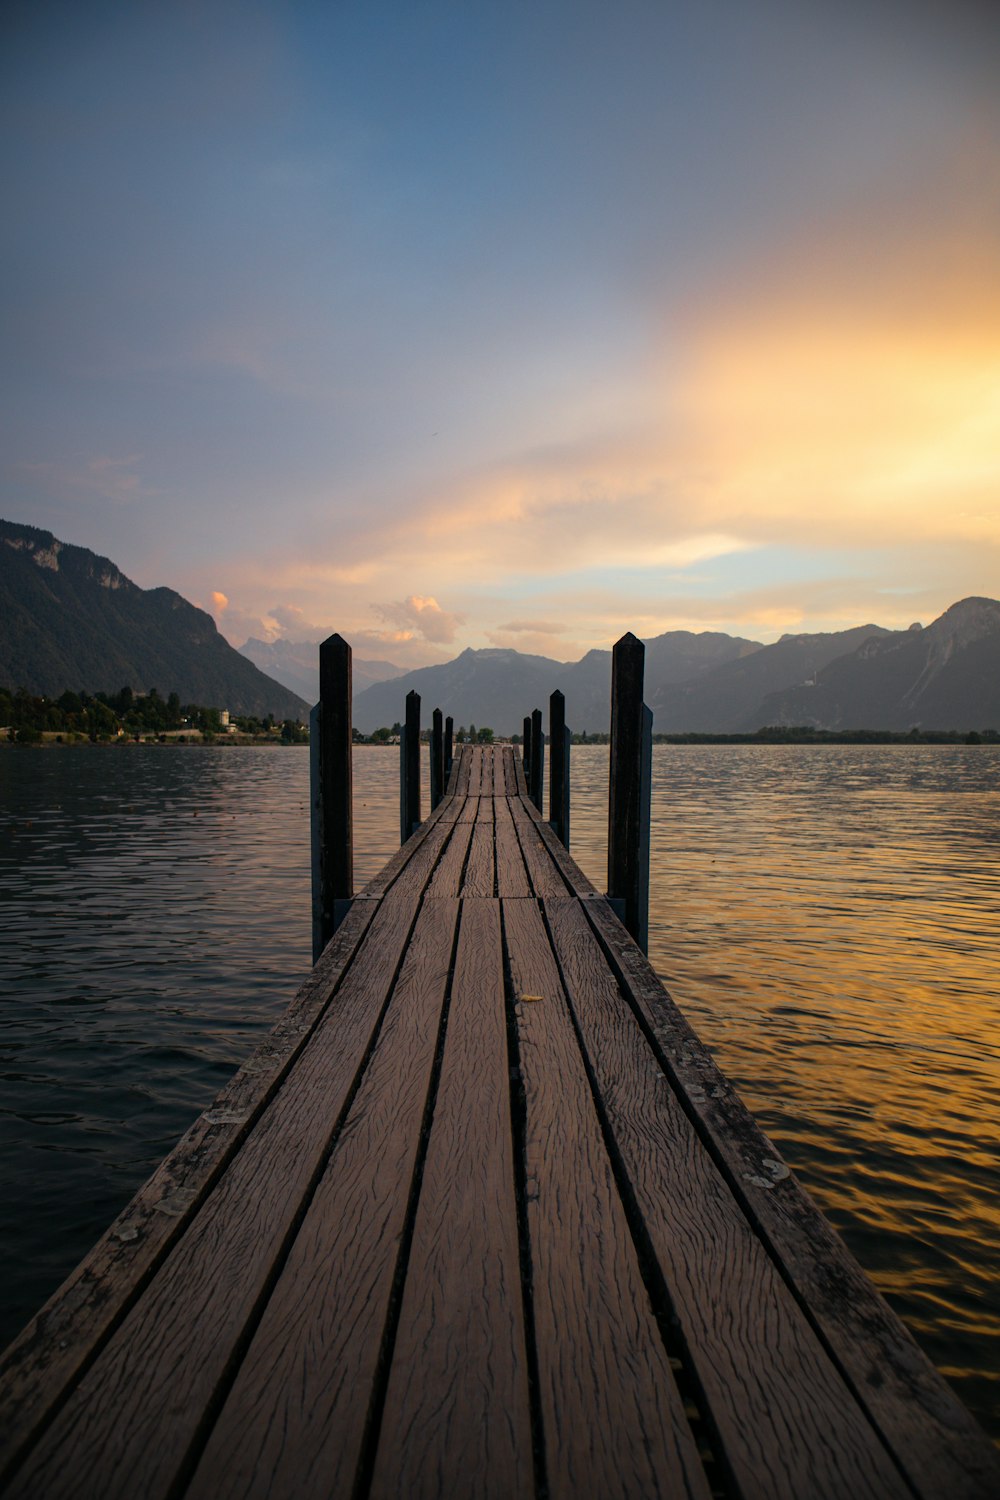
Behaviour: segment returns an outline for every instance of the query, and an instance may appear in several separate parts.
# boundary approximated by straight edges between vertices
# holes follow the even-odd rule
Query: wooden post
[[[531,716],[526,716],[523,721],[522,754],[523,769],[526,785],[530,786],[530,767],[531,755],[532,721]]]
[[[541,709],[534,709],[531,716],[531,751],[529,793],[537,809],[541,812],[543,800],[544,762],[544,739]]]
[[[353,900],[352,750],[352,648],[336,633],[320,644],[320,698],[310,715],[313,948],[313,962],[317,961]]]
[[[549,823],[565,847],[569,847],[570,797],[569,759],[570,755],[570,732],[565,722],[565,698],[561,691],[557,690],[550,695],[549,732],[551,756],[549,798]]]
[[[454,731],[453,718],[449,716],[445,718],[444,741],[444,771],[446,788],[450,780],[453,761],[453,745]]]
[[[445,750],[442,711],[438,708],[434,708],[432,716],[432,731],[430,769],[430,798],[432,811],[443,799],[445,782]]]
[[[608,858],[608,896],[632,936],[645,953],[648,946],[649,837],[651,778],[652,714],[643,703],[644,644],[629,632],[613,648]]]
[[[420,695],[411,690],[407,695],[405,709],[405,726],[401,735],[401,768],[400,797],[401,843],[405,843],[421,822],[420,749],[420,716],[421,702]]]

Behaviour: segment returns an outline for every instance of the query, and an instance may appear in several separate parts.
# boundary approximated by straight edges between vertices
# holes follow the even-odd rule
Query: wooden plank
[[[599,1101],[646,1235],[659,1264],[691,1367],[711,1413],[739,1493],[746,1500],[834,1500],[847,1494],[859,1500],[904,1500],[911,1492],[747,1220],[670,1087],[628,1003],[624,999],[578,901],[546,902],[546,913],[560,967]]]
[[[492,822],[480,822],[475,825],[461,892],[463,897],[492,897],[496,891],[495,876],[495,852],[494,829]]]
[[[496,800],[495,805],[495,825],[497,880],[497,892],[500,897],[529,897],[532,893],[527,871],[509,805],[506,800]]]
[[[496,902],[465,901],[463,907],[443,1060],[370,1495],[384,1500],[405,1496],[463,1496],[501,1500],[533,1493],[532,1450],[514,1183],[499,906]]]
[[[473,822],[461,821],[454,825],[450,839],[436,867],[427,888],[426,896],[434,898],[458,896],[461,890],[468,849],[475,826]]]
[[[538,818],[535,823],[539,837],[562,876],[567,887],[574,894],[582,898],[597,898],[604,902],[604,897],[582,872],[549,825]],[[525,807],[526,812],[530,815],[531,806],[529,802]]]
[[[363,1459],[366,1425],[383,1348],[398,1259],[407,1257],[405,1226],[424,1119],[433,1086],[433,1070],[454,947],[457,901],[428,902],[421,911],[378,1042],[342,1131],[187,1491],[190,1500],[232,1500],[236,1497],[296,1496],[297,1500],[351,1494]]]
[[[469,747],[464,746],[459,748],[459,752],[456,762],[455,785],[454,790],[456,795],[463,797],[468,796],[468,787],[471,768],[471,757],[472,753]]]
[[[377,910],[377,903],[358,898],[279,1022],[180,1140],[83,1261],[7,1349],[0,1365],[0,1482],[9,1475],[41,1429],[132,1306],[144,1284],[185,1230],[259,1115],[276,1092],[330,1004]]]
[[[504,796],[509,797],[517,795],[515,760],[515,754],[513,746],[504,746],[502,752],[502,759],[504,778]]]
[[[149,1500],[170,1494],[203,1422],[225,1382],[228,1369],[281,1262],[298,1214],[325,1162],[328,1146],[378,1027],[383,1005],[407,942],[415,912],[413,902],[382,902],[331,1006],[301,1052],[293,1072],[278,1091],[180,1239],[48,1428],[43,1441],[12,1480],[9,1494],[27,1500],[80,1500],[80,1474],[87,1474],[89,1493],[105,1500]]]
[[[779,1152],[761,1130],[605,902],[589,900],[582,905],[599,938],[687,1112],[814,1327],[900,1465],[914,1493],[926,1500],[994,1500],[1000,1492],[1000,1454],[912,1339],[813,1202],[784,1170]]]
[[[479,796],[466,798],[463,803],[457,819],[463,822],[474,822],[478,821],[480,801]]]
[[[484,747],[481,751],[481,797],[493,798],[494,793],[494,752],[492,747]]]
[[[495,803],[492,794],[488,795],[482,795],[479,800],[476,821],[482,823],[488,823],[492,824],[494,820],[494,811]]]
[[[436,810],[425,819],[414,833],[396,852],[377,875],[373,877],[361,894],[369,898],[379,898],[387,894],[423,842],[433,834],[438,825],[453,823],[464,806],[464,799],[457,796],[449,796],[442,801]]]
[[[709,1496],[710,1491],[640,1269],[610,1165],[556,966],[536,903],[522,900],[502,902],[506,944],[514,995],[524,1101],[524,1146],[535,1338],[548,1491],[556,1500],[588,1494],[603,1496]]]
[[[536,811],[534,817],[529,816],[528,809],[530,804],[518,798],[510,804],[514,823],[534,892],[538,897],[561,897],[567,894],[566,885],[544,842],[539,835],[539,816]]]
[[[399,869],[391,888],[394,899],[403,894],[414,897],[419,896],[433,877],[438,864],[451,840],[457,825],[453,817],[439,820],[420,843],[414,846],[409,858]],[[458,812],[457,807],[452,809],[453,814]]]
[[[470,749],[470,762],[468,796],[478,798],[481,793],[482,775],[482,756],[478,749]]]

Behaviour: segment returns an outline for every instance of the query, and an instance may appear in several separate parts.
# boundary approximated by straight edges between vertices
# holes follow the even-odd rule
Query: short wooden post
[[[442,711],[438,708],[434,708],[432,716],[432,729],[430,771],[430,798],[432,811],[443,799],[445,780],[445,755],[443,721]]]
[[[453,749],[454,731],[453,718],[449,716],[445,718],[444,741],[444,772],[446,789],[450,780],[453,762]]]
[[[561,691],[557,690],[550,695],[549,724],[550,753],[549,822],[558,837],[565,847],[569,848],[570,794],[569,760],[570,756],[570,732],[565,722],[565,698]]]
[[[526,786],[530,786],[530,767],[531,755],[532,721],[531,716],[526,716],[523,721],[522,754],[522,763]]]
[[[420,695],[411,690],[407,695],[405,709],[405,724],[401,737],[401,764],[400,797],[401,842],[405,843],[421,822],[420,745],[420,718],[421,702]]]
[[[310,715],[311,826],[312,860],[312,931],[313,963],[317,961],[353,900],[352,750],[352,648],[336,633],[320,644],[320,698]]]
[[[651,783],[652,713],[643,703],[644,644],[629,632],[614,646],[612,676],[610,781],[609,792],[608,896],[632,936],[645,953],[648,947],[649,840]]]
[[[531,716],[531,753],[529,790],[531,798],[539,812],[542,812],[543,798],[544,764],[544,735],[542,727],[542,715],[540,709],[534,709]]]

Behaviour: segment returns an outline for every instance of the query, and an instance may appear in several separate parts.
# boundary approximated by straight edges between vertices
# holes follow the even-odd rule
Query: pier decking
[[[513,750],[465,749],[442,802],[355,902],[286,1014],[3,1361],[3,1493],[33,1500],[181,1497],[637,1496],[844,1497],[993,1497],[1000,1493],[999,1456],[906,1333],[749,1116],[604,900],[585,879],[531,802]]]

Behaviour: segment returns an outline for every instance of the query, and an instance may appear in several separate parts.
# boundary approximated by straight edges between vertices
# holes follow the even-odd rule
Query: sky
[[[1000,9],[966,0],[498,0],[272,0],[7,0],[0,21],[0,514],[110,557],[142,588],[168,585],[212,613],[226,639],[316,640],[337,629],[360,655],[410,667],[448,659],[467,647],[503,646],[570,661],[631,631],[721,630],[767,642],[789,632],[928,622],[959,597],[1000,595]]]

